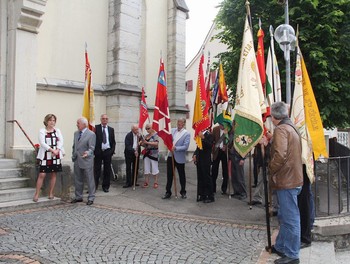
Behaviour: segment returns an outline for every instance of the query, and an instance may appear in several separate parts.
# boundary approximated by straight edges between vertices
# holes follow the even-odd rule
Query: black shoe
[[[88,200],[87,205],[92,205],[93,203],[93,201],[92,200]]]
[[[272,254],[276,254],[281,257],[283,257],[281,258],[285,257],[285,254],[277,250],[276,249],[273,244],[271,247],[271,252]],[[265,250],[268,251],[269,251],[269,249],[266,245]]]
[[[277,216],[278,214],[278,212],[277,211],[273,211],[272,214],[272,216]]]
[[[258,186],[255,184],[251,186],[253,187],[251,188],[256,188]]]
[[[241,195],[237,197],[237,199],[242,200],[246,199],[248,197],[245,195]]]
[[[227,192],[226,191],[222,191],[221,194],[223,195],[227,195]]]
[[[140,185],[136,183],[135,185],[136,187]]]
[[[181,194],[181,198],[184,199],[188,198],[187,197],[186,194]]]
[[[283,257],[274,261],[275,264],[298,264],[300,263],[299,259],[293,259],[286,256],[284,257]]]
[[[124,185],[123,188],[130,188],[132,186],[130,185]]]
[[[71,203],[74,203],[83,202],[83,199],[76,199],[76,198],[72,200]]]
[[[171,198],[171,194],[167,193],[161,198],[164,199],[170,199]]]
[[[309,243],[301,242],[300,249],[306,248],[311,246],[311,243]]]
[[[103,191],[106,193],[110,192],[109,191],[109,189],[105,188],[103,188]]]
[[[247,203],[249,204],[247,205],[259,205],[263,203],[259,201],[252,201]]]
[[[205,199],[204,198],[206,197],[200,196],[197,197],[197,202],[204,201]]]
[[[205,203],[211,203],[215,201],[216,200],[212,197],[213,198],[207,198],[202,202]]]

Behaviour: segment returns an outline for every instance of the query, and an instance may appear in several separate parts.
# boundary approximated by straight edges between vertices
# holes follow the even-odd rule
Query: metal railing
[[[315,179],[314,190],[315,216],[325,216],[346,214],[350,214],[349,195],[350,165],[350,156],[340,156],[338,157],[331,157],[327,159],[323,159],[322,162],[316,162],[315,171],[316,178]]]

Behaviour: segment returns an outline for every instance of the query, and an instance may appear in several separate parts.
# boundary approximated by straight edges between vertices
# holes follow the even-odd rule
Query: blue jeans
[[[288,257],[294,259],[299,259],[300,243],[300,215],[298,206],[297,197],[301,190],[301,186],[296,188],[281,190],[276,190],[279,206],[278,213],[278,217],[280,228],[278,235],[276,239],[275,248],[279,251],[283,253]]]

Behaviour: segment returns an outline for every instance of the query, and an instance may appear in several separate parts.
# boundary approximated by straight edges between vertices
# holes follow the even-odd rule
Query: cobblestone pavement
[[[87,206],[83,203],[75,205],[66,204],[49,207],[0,214],[0,263],[144,263],[256,263],[265,242],[266,234],[265,227],[257,225],[243,225],[208,218],[169,213],[140,211],[140,210],[118,208],[107,205],[101,205]]]

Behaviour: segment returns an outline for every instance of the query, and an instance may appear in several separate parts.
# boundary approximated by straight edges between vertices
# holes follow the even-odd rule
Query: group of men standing
[[[299,263],[299,255],[301,235],[298,196],[302,189],[303,183],[303,174],[301,154],[301,139],[297,130],[289,118],[288,106],[282,102],[277,102],[271,106],[272,121],[275,126],[275,129],[269,140],[271,144],[270,159],[268,166],[272,189],[276,192],[278,200],[278,216],[280,228],[275,244],[272,248],[272,252],[282,257],[274,262],[278,264],[293,263]],[[229,178],[228,161],[231,160],[231,178],[233,190],[233,197],[242,200],[247,197],[247,193],[244,176],[244,158],[238,154],[233,146],[234,123],[229,131],[221,124],[214,128],[212,132],[206,131],[198,133],[202,140],[202,149],[197,148],[194,154],[193,159],[197,166],[198,189],[197,196],[197,201],[202,201],[206,203],[213,202],[217,188],[216,184],[220,161],[222,164],[222,172],[223,180],[221,186],[221,194],[229,194]],[[104,164],[104,175],[102,183],[102,188],[104,192],[109,192],[111,159],[115,149],[114,129],[108,126],[108,115],[101,115],[101,124],[97,125],[95,134],[87,128],[88,124],[86,118],[78,118],[77,123],[78,131],[74,133],[73,153],[72,158],[74,162],[75,180],[75,198],[72,203],[83,202],[83,177],[86,176],[88,180],[88,205],[92,205],[101,174],[101,164]],[[186,119],[181,118],[177,120],[177,127],[172,129],[173,148],[167,152],[167,178],[166,191],[162,199],[170,199],[172,195],[172,187],[175,167],[179,176],[181,198],[186,199],[186,176],[185,171],[186,155],[190,142],[190,134],[185,128]],[[138,171],[140,148],[140,136],[138,126],[134,125],[126,136],[125,141],[126,183],[122,188],[127,188],[137,184],[135,175]]]

